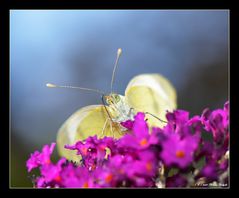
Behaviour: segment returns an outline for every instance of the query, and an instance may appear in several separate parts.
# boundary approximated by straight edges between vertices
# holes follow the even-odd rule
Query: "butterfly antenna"
[[[122,49],[120,47],[117,51],[117,55],[114,67],[112,75],[111,84],[111,94],[113,91],[113,87],[115,76],[116,71],[118,64],[119,58],[122,53]]]
[[[50,88],[66,88],[75,89],[79,89],[84,91],[88,91],[98,93],[102,95],[106,94],[102,91],[95,89],[81,87],[67,86],[57,85],[49,83],[47,83],[46,86]]]

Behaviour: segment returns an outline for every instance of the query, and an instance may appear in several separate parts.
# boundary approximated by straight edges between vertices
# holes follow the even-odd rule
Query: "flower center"
[[[183,158],[185,156],[185,152],[180,150],[178,151],[176,151],[176,157],[181,158]]]
[[[105,145],[101,145],[97,148],[99,148],[99,150],[103,151],[107,148],[106,147]]]
[[[85,182],[82,187],[84,188],[88,188],[89,187],[88,182]]]
[[[106,182],[109,183],[110,183],[113,178],[112,174],[108,174],[105,179]]]
[[[46,159],[45,162],[46,164],[50,164],[51,163],[50,159]]]
[[[124,169],[122,168],[118,170],[119,175],[120,174],[124,174]]]
[[[97,165],[93,164],[89,167],[89,171],[95,170],[96,166]]]
[[[62,181],[61,180],[61,177],[59,175],[55,177],[54,180],[58,182]]]
[[[148,143],[146,138],[144,138],[140,141],[140,145],[143,146],[144,146]]]
[[[146,167],[147,171],[151,171],[152,169],[152,163],[151,162],[147,162],[146,165]]]
[[[83,147],[82,150],[82,154],[85,155],[87,154],[87,150],[89,150],[85,147]]]

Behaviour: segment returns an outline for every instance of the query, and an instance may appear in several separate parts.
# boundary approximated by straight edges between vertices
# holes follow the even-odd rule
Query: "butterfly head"
[[[121,100],[121,96],[118,94],[113,93],[111,94],[103,97],[105,97],[105,100],[108,105],[114,105],[118,104]]]

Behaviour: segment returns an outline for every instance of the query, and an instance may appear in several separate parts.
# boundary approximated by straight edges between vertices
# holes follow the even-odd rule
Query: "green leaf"
[[[179,171],[179,169],[177,168],[172,168],[169,170],[168,177],[170,177],[178,173]]]
[[[194,166],[195,168],[200,170],[205,164],[205,160],[206,160],[204,155],[201,159],[200,157],[200,160],[194,164]]]

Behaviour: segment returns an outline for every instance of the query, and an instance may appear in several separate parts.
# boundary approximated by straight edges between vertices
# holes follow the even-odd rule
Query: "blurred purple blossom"
[[[189,112],[182,110],[176,110],[172,112],[167,112],[166,116],[168,123],[162,128],[149,128],[145,119],[145,114],[140,112],[133,119],[120,124],[129,130],[119,140],[109,137],[105,137],[100,140],[97,136],[89,137],[83,141],[79,141],[72,145],[65,145],[65,148],[71,150],[77,150],[77,155],[81,155],[81,161],[79,165],[62,158],[55,164],[51,162],[50,158],[56,143],[43,146],[42,152],[35,151],[26,162],[28,173],[39,166],[40,176],[35,179],[35,186],[39,188],[93,188],[116,187],[157,187],[159,183],[166,187],[187,187],[195,185],[200,181],[208,182],[221,182],[222,175],[228,171],[228,149],[229,133],[228,129],[229,121],[229,102],[226,102],[223,109],[217,109],[213,111],[205,109],[201,115],[193,116],[190,120]],[[212,140],[204,139],[203,133],[212,134]],[[176,167],[178,173],[171,173]],[[228,178],[224,176],[222,181],[228,181]]]

